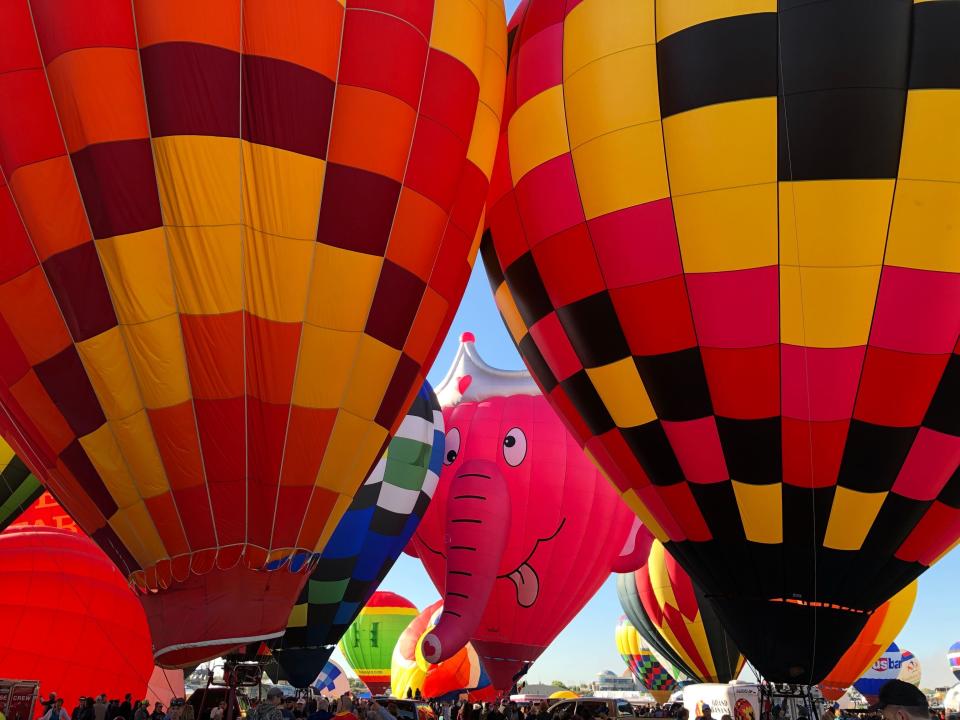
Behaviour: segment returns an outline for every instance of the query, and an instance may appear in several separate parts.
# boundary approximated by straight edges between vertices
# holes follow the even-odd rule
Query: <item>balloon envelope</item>
[[[409,600],[397,594],[386,591],[376,591],[370,598],[346,632],[339,645],[349,664],[374,695],[384,694],[390,688],[391,660],[394,649],[402,633],[419,612]]]
[[[324,666],[316,678],[313,686],[322,696],[336,698],[349,691],[349,680],[347,675],[337,662],[328,661]]]
[[[955,642],[949,649],[947,655],[948,665],[951,671],[959,682],[960,680],[960,642]]]
[[[955,59],[947,53],[960,29],[960,9],[953,3],[764,3],[578,2],[528,0],[514,18],[502,133],[487,215],[491,234],[481,249],[502,316],[519,350],[552,404],[637,513],[711,598],[738,646],[769,681],[810,684],[821,681],[856,637],[872,611],[954,546],[960,536],[960,403],[955,402],[960,374],[960,265],[957,261],[955,158],[960,142],[942,109],[957,102]]]
[[[900,673],[902,664],[902,654],[896,643],[892,643],[884,653],[879,656],[874,662],[854,684],[854,686],[870,704],[876,703],[880,689],[889,681],[897,678]]]
[[[642,611],[640,620],[651,625],[658,638],[680,659],[680,665],[690,677],[706,683],[726,683],[738,677],[745,661],[716,611],[712,600],[706,598],[699,584],[685,572],[659,541],[653,540],[646,564],[631,576]],[[636,613],[629,607],[627,617],[631,619]]]
[[[445,461],[436,495],[411,543],[444,600],[444,611],[434,629],[422,641],[424,656],[432,662],[446,661],[470,641],[497,690],[508,690],[526,665],[533,662],[586,603],[621,560],[621,552],[636,530],[633,516],[583,452],[525,371],[501,371],[486,364],[477,352],[472,334],[465,333],[453,365],[437,392],[444,415],[446,431]]]
[[[333,534],[292,611],[284,636],[273,644],[273,652],[294,687],[308,687],[336,645],[400,555],[423,516],[438,482],[443,450],[443,421],[437,400],[429,384],[425,382],[386,451],[357,493]]]
[[[125,580],[107,556],[89,538],[64,530],[41,528],[15,528],[0,534],[0,615],[5,629],[0,634],[0,677],[39,679],[43,696],[55,691],[67,708],[73,708],[80,696],[89,696],[93,687],[113,698],[129,693],[143,698],[154,669],[149,631],[142,607]]]
[[[624,615],[616,628],[615,638],[617,649],[635,679],[647,689],[658,703],[665,703],[680,686],[667,670],[644,644],[640,634]]]
[[[474,648],[469,644],[460,650],[452,657],[439,663],[428,663],[418,651],[421,638],[434,627],[443,609],[443,600],[438,600],[415,617],[403,632],[394,648],[391,660],[391,692],[394,697],[405,698],[410,694],[415,696],[418,690],[423,698],[438,698],[465,691],[483,690],[490,687],[490,681]]]
[[[898,679],[918,687],[920,686],[922,674],[922,670],[919,659],[911,652],[907,650],[903,650],[901,660],[901,670]]]
[[[878,661],[880,657],[901,631],[910,615],[916,598],[918,582],[914,581],[881,606],[872,614],[861,632],[828,675],[819,685],[823,696],[832,701],[838,700],[854,682]]]
[[[355,12],[336,0],[303,3],[185,2],[104,0],[92,14],[83,0],[43,3],[13,0],[2,5],[5,51],[0,62],[0,339],[4,359],[0,373],[0,431],[123,572],[141,587],[159,661],[186,666],[235,646],[280,635],[310,566],[305,560],[322,549],[422,383],[459,303],[475,254],[502,100],[505,40],[502,2],[482,0],[469,12],[453,12],[445,2],[373,3]]]

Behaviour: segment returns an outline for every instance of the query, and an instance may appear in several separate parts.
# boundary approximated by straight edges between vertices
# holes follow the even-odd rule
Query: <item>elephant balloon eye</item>
[[[445,465],[451,465],[456,459],[459,453],[461,438],[458,428],[452,428],[447,432],[445,442],[444,457],[443,461]]]
[[[527,443],[525,435],[520,428],[512,428],[504,438],[503,447],[504,458],[510,466],[515,467],[521,464],[525,457],[527,449]]]

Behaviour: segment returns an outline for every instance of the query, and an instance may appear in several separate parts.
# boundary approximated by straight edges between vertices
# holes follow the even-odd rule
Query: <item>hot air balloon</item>
[[[43,487],[37,479],[7,443],[0,437],[0,531],[4,530],[18,519],[44,492]]]
[[[393,651],[401,634],[418,613],[416,607],[408,600],[397,594],[386,591],[376,591],[370,598],[347,630],[339,645],[349,664],[374,695],[384,694],[390,688],[390,670]]]
[[[960,680],[960,642],[955,642],[949,649],[947,655],[948,664],[951,671],[959,682]]]
[[[526,371],[510,372],[491,368],[477,354],[472,334],[464,333],[455,361],[437,392],[444,415],[446,434],[444,462],[437,494],[410,543],[445,601],[437,626],[422,639],[423,657],[434,664],[452,657],[470,641],[497,690],[507,690],[594,594],[611,570],[637,566],[632,555],[638,524],[570,435]]]
[[[12,528],[0,534],[0,613],[4,629],[0,636],[0,677],[39,679],[42,693],[56,692],[68,709],[94,688],[116,698],[128,693],[143,698],[154,669],[150,636],[143,608],[114,564],[89,538],[64,530],[45,528]]]
[[[442,343],[471,271],[495,147],[506,55],[501,1],[407,3],[373,0],[345,8],[343,2],[275,3],[264,0],[102,0],[93,13],[85,0],[48,3],[11,0],[0,8],[5,50],[0,63],[0,395],[1,434],[142,592],[158,660],[170,666],[191,664],[242,643],[280,636],[311,565],[398,426]]]
[[[328,661],[324,666],[316,678],[313,686],[322,696],[336,698],[349,691],[349,680],[347,675],[337,662]]]
[[[853,685],[870,704],[876,703],[880,689],[889,681],[897,678],[901,671],[902,659],[902,654],[896,643],[892,643],[889,647],[864,673]]]
[[[306,687],[311,684],[336,645],[395,562],[423,516],[438,482],[444,444],[442,416],[436,396],[425,382],[386,452],[363,484],[335,530],[291,613],[285,635],[273,644],[273,653],[295,687]]]
[[[469,643],[450,658],[438,664],[428,663],[418,651],[421,637],[434,628],[443,609],[443,600],[438,600],[415,617],[403,632],[394,648],[391,660],[391,692],[394,697],[404,698],[419,693],[424,698],[438,698],[458,694],[462,691],[484,690],[490,687],[490,680],[475,649]]]
[[[918,687],[920,686],[922,671],[919,659],[911,652],[907,650],[903,650],[901,660],[901,670],[898,679]]]
[[[681,660],[680,667],[689,668],[688,676],[709,683],[725,683],[738,678],[745,661],[715,610],[712,599],[706,598],[698,583],[689,577],[659,541],[653,540],[646,565],[632,575],[642,612],[641,619],[646,618],[656,631],[657,635]],[[628,611],[628,618],[634,614]]]
[[[615,638],[618,652],[637,681],[641,683],[653,697],[657,703],[665,703],[678,688],[678,683],[645,645],[638,631],[624,615],[616,628]]]
[[[714,2],[710,3],[528,0],[514,19],[501,141],[488,204],[490,234],[481,250],[503,319],[545,395],[633,509],[711,598],[736,644],[769,681],[812,684],[826,676],[878,606],[948,551],[960,537],[960,410],[960,233],[959,135],[954,131],[960,71],[953,49],[960,29],[960,5],[953,2]]]
[[[677,675],[682,674],[690,678],[696,677],[694,671],[686,665],[683,659],[664,638],[657,626],[648,614],[639,596],[637,578],[649,573],[647,566],[651,546],[655,539],[645,528],[638,533],[638,544],[642,557],[641,567],[634,573],[621,573],[616,575],[617,594],[622,608],[628,619],[651,648],[670,665]]]
[[[839,700],[847,690],[869,668],[873,666],[903,628],[912,610],[917,595],[917,582],[914,581],[883,604],[871,615],[867,623],[855,641],[845,652],[837,664],[819,685],[822,695],[829,700],[834,701]]]

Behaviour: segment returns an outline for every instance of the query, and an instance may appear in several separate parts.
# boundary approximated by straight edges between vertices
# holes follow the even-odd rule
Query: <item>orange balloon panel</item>
[[[255,572],[320,550],[401,419],[437,352],[462,295],[476,251],[499,123],[507,51],[501,0],[399,3],[389,0],[308,2],[144,0],[100,0],[93,9],[84,0],[11,0],[0,7],[5,46],[0,62],[0,386],[3,434],[114,561],[144,589],[158,653],[193,647],[198,643],[250,641],[282,632],[290,608],[286,596],[267,614],[257,593],[243,596],[217,574]],[[177,612],[179,598],[195,598],[219,627],[190,637],[164,614]],[[274,579],[271,594],[295,597],[304,578]],[[249,575],[250,589],[267,582]]]
[[[888,648],[902,629],[912,610],[917,595],[917,581],[913,581],[889,600],[880,606],[872,615],[854,643],[846,651],[837,664],[820,685],[821,692],[828,700],[838,700],[846,691]]]

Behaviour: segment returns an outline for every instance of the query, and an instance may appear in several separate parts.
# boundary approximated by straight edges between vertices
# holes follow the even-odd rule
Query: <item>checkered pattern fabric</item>
[[[35,502],[44,492],[42,485],[26,466],[15,454],[10,446],[0,438],[0,531],[4,530]]]
[[[677,690],[679,686],[676,681],[648,648],[644,644],[639,633],[626,617],[622,617],[616,631],[616,642],[619,653],[635,678],[639,682],[648,690],[653,692],[670,694]]]
[[[718,1],[650,0],[528,0],[511,23],[511,49],[502,135],[488,209],[490,231],[482,251],[500,311],[523,357],[551,402],[642,519],[717,598],[754,598],[757,604],[729,603],[730,624],[773,629],[741,646],[771,680],[809,682],[807,661],[768,660],[782,650],[817,661],[820,675],[857,633],[848,611],[869,612],[952,547],[960,536],[960,228],[960,135],[954,130],[960,116],[960,4],[941,0]],[[800,644],[836,637],[835,653],[799,651],[778,632],[786,626]],[[821,631],[812,633],[812,613],[797,607],[815,602]],[[772,599],[794,602],[795,607],[771,609]]]
[[[353,622],[406,546],[423,516],[438,484],[444,449],[444,424],[438,401],[429,385],[425,383],[384,455],[360,489],[331,537],[292,612],[285,635],[274,645],[274,654],[294,685],[304,688],[315,678],[335,645]]]
[[[0,266],[0,400],[5,434],[79,522],[139,584],[156,587],[215,566],[261,568],[274,559],[321,550],[414,397],[458,306],[475,253],[499,124],[506,51],[502,2],[498,0],[330,0],[275,2],[268,0],[8,0],[0,4]]]

